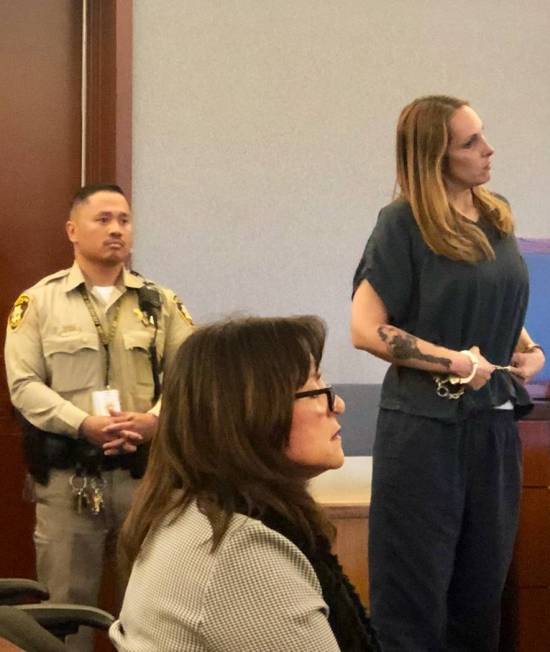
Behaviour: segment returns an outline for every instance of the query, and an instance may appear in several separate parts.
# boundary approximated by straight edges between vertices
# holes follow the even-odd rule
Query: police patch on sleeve
[[[16,330],[21,323],[26,313],[30,303],[30,297],[25,294],[21,294],[17,299],[14,304],[8,318],[8,323],[11,330]]]
[[[185,321],[190,325],[194,325],[192,318],[190,314],[184,305],[178,297],[174,294],[173,298],[176,308],[181,318]]]

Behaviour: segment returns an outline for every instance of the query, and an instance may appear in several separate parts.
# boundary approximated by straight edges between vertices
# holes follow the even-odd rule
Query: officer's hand
[[[104,431],[114,436],[116,438],[104,443],[103,448],[106,455],[113,455],[124,453],[134,452],[143,441],[149,441],[155,434],[157,427],[158,418],[154,414],[148,413],[126,412],[119,412],[111,411],[113,418],[110,424],[105,427]]]
[[[143,437],[138,433],[129,430],[125,430],[118,434],[122,435],[106,443],[102,446],[105,455],[109,456],[118,455],[124,453],[132,453],[136,451],[138,446],[143,442]]]
[[[81,424],[79,428],[79,435],[88,440],[88,442],[96,446],[100,447],[104,444],[114,439],[116,435],[104,430],[112,421],[112,417],[106,416],[87,416]]]
[[[156,432],[158,420],[157,416],[151,413],[127,412],[118,412],[111,410],[112,419],[109,424],[105,426],[104,433],[113,434],[119,436],[124,431],[129,431],[140,434],[144,441],[150,441]]]

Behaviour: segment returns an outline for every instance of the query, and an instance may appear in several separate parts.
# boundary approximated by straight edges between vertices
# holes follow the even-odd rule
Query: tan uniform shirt
[[[90,313],[79,290],[85,279],[75,261],[72,268],[60,271],[43,279],[19,297],[9,319],[5,347],[5,356],[8,384],[13,405],[34,425],[43,430],[76,437],[81,423],[92,411],[91,392],[105,388],[106,355]],[[158,405],[153,407],[154,385],[148,349],[154,334],[154,327],[145,318],[139,309],[137,289],[144,285],[143,279],[124,270],[123,274],[106,305],[88,288],[88,292],[105,332],[109,332],[119,301],[120,307],[117,327],[109,346],[110,354],[109,386],[119,390],[122,411],[158,412]],[[186,310],[171,290],[160,288],[162,306],[159,317],[156,343],[160,369],[166,368],[180,344],[192,332],[192,322]]]

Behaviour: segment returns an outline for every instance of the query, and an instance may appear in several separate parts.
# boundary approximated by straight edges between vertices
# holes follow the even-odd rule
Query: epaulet
[[[59,279],[64,278],[70,274],[71,268],[60,270],[43,278],[36,283],[31,289],[38,288],[46,285],[54,281]]]
[[[147,278],[136,270],[129,270],[130,274],[140,279],[145,284],[157,287],[160,289],[159,285],[153,281]]]
[[[148,287],[158,292],[161,296],[164,301],[164,295],[163,288],[157,283],[145,277],[140,273],[135,270],[129,270],[130,274],[136,277],[141,281],[142,281],[144,286]]]

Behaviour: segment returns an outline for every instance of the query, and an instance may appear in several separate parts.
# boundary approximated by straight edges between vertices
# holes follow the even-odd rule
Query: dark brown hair
[[[313,364],[318,369],[323,350],[326,330],[323,322],[317,317],[303,316],[290,318],[264,318],[252,317],[226,320],[201,327],[188,337],[181,346],[165,379],[158,434],[153,439],[148,467],[122,531],[120,542],[125,564],[133,562],[147,533],[172,511],[176,517],[194,498],[210,521],[213,532],[213,549],[219,544],[233,514],[238,511],[259,518],[268,509],[280,514],[301,530],[311,545],[319,534],[332,536],[333,530],[307,491],[303,471],[286,457],[284,450],[289,438],[295,392],[307,382]]]

